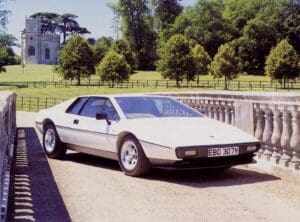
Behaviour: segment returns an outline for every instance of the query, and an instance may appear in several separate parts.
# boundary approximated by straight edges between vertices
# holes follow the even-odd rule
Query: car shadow
[[[147,180],[153,180],[177,184],[188,186],[197,187],[208,187],[231,186],[256,183],[271,181],[276,180],[280,180],[280,178],[275,176],[260,172],[255,171],[250,169],[242,169],[239,167],[233,167],[227,170],[209,169],[183,170],[173,170],[167,169],[153,168],[150,173],[141,178]],[[70,161],[82,164],[91,166],[104,168],[110,170],[122,172],[117,161],[116,161],[81,153],[68,153],[63,161]]]
[[[41,147],[38,137],[34,128],[18,128],[14,162],[12,166],[11,185],[9,198],[8,221],[26,221],[71,222],[71,219],[68,212],[55,181],[50,167]]]

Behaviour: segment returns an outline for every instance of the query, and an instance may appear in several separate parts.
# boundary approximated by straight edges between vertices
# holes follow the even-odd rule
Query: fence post
[[[21,98],[21,108],[23,111],[23,95]]]
[[[37,111],[38,111],[40,107],[39,98],[38,96],[37,101]]]
[[[46,108],[48,108],[48,99],[47,97],[45,101],[46,104]]]
[[[29,107],[28,108],[30,112],[31,110],[31,97],[29,97]]]

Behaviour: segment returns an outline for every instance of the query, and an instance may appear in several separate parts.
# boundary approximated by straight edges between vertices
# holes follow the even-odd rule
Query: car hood
[[[258,142],[254,137],[233,126],[210,119],[206,117],[194,118],[161,118],[129,119],[121,125],[125,124],[130,131],[134,133],[139,140],[173,148],[185,146],[189,146],[225,144],[247,143]]]

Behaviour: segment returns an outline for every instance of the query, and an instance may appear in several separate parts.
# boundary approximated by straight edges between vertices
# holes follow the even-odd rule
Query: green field
[[[0,90],[11,90],[16,92],[20,98],[21,96],[30,97],[41,97],[64,98],[68,98],[85,94],[105,94],[128,93],[153,92],[162,92],[171,91],[175,92],[190,91],[196,91],[207,90],[207,88],[182,88],[178,89],[174,87],[170,88],[164,86],[156,87],[135,87],[123,88],[119,87],[113,88],[107,87],[89,87],[83,86],[77,87],[73,86],[56,88],[52,86],[32,88],[34,87],[26,88],[20,88],[13,86],[5,85],[0,87]],[[5,73],[0,73],[0,83],[16,82],[47,81],[59,81],[63,79],[53,72],[53,66],[47,65],[27,65],[23,68],[20,66],[6,66],[7,72]],[[130,80],[139,80],[143,81],[150,80],[164,80],[160,73],[153,71],[138,71],[131,76]],[[265,76],[242,75],[236,80],[245,81],[270,81],[270,78]],[[213,80],[211,76],[205,75],[200,77],[200,80]],[[95,75],[90,79],[98,81],[99,77]],[[222,84],[218,87],[214,87],[217,89],[222,89]],[[241,90],[249,90],[247,87]],[[264,89],[270,91],[275,89]],[[253,88],[252,90],[262,90]],[[232,90],[236,90],[233,86]]]
[[[63,79],[55,73],[54,73],[52,65],[25,65],[23,69],[21,65],[14,65],[12,66],[6,66],[6,72],[0,73],[0,82],[9,82],[44,81],[59,81]],[[159,72],[153,71],[137,71],[131,75],[130,80],[163,80],[163,78]],[[270,78],[265,76],[245,75],[241,75],[235,80],[248,81],[270,81]],[[204,76],[200,76],[200,80],[213,80],[212,76],[206,75],[202,75]],[[90,78],[93,79],[99,79],[99,77],[95,75]]]

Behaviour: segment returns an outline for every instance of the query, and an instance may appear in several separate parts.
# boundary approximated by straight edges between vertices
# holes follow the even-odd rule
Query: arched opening
[[[47,48],[45,50],[45,59],[48,60],[50,59],[50,50],[51,49]]]
[[[35,48],[33,46],[29,46],[28,51],[28,56],[35,56]]]

